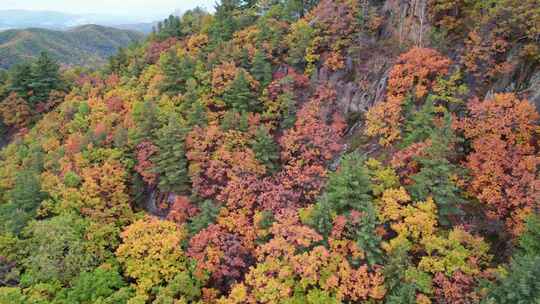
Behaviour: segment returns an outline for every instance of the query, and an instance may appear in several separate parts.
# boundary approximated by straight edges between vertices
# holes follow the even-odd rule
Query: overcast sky
[[[57,11],[68,13],[81,14],[102,14],[137,17],[153,20],[157,17],[161,18],[176,10],[185,10],[199,6],[211,10],[217,0],[0,0],[0,10],[13,9],[38,10]]]

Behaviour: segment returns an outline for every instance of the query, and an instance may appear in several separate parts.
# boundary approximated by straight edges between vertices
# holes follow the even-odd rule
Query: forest
[[[395,304],[540,304],[540,2],[530,0],[220,0],[211,14],[199,7],[161,21],[146,40],[122,49],[102,67],[63,67],[46,53],[21,62],[0,75],[0,304],[256,304],[336,304],[340,303]]]

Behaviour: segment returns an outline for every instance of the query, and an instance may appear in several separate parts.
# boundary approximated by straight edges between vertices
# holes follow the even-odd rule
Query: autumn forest
[[[89,67],[64,66],[45,52],[0,74],[0,304],[186,304],[191,303],[236,304],[244,303],[293,304],[383,303],[390,304],[540,304],[540,26],[540,3],[536,0],[220,0],[211,13],[198,7],[158,23],[147,39],[122,49],[103,66]]]

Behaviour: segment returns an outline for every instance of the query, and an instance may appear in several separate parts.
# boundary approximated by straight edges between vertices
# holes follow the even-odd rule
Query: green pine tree
[[[431,146],[427,148],[425,156],[419,157],[415,160],[420,164],[421,170],[409,178],[415,182],[407,188],[413,199],[417,201],[422,201],[432,197],[437,205],[439,215],[439,219],[442,225],[449,225],[452,217],[462,214],[458,206],[465,202],[461,194],[461,190],[453,180],[453,176],[459,176],[463,174],[462,169],[458,166],[451,163],[448,159],[453,152],[450,148],[457,140],[451,126],[451,116],[447,113],[445,117],[445,125],[438,129],[433,129],[430,134]]]
[[[375,232],[377,222],[375,210],[373,203],[371,182],[366,168],[363,164],[364,160],[360,155],[353,153],[343,157],[338,171],[332,174],[329,179],[326,191],[316,206],[313,220],[321,233],[327,237],[331,226],[331,217],[334,215],[350,215],[352,211],[358,211],[361,215],[358,222],[353,224],[350,221],[346,230],[350,238],[356,240],[360,248],[364,249],[366,253],[366,257],[369,263],[373,264],[379,261],[382,253],[379,247],[380,239]]]
[[[214,20],[210,27],[209,31],[213,46],[217,46],[221,42],[227,41],[232,39],[233,34],[238,28],[238,22],[235,17],[235,12],[239,10],[241,5],[241,0],[222,0],[216,5],[215,9]]]
[[[15,65],[9,71],[9,79],[8,83],[7,94],[14,92],[21,98],[28,99],[30,91],[31,93],[32,73],[32,66],[30,62],[26,62]]]
[[[311,216],[308,223],[320,233],[326,237],[329,236],[333,228],[333,218],[336,214],[331,204],[328,199],[323,196],[319,200],[314,207]]]
[[[226,105],[231,109],[233,109],[238,112],[253,112],[257,111],[259,105],[258,101],[255,97],[250,88],[250,84],[243,70],[238,73],[228,89],[227,89],[223,95],[223,99]]]
[[[432,96],[429,96],[424,104],[419,111],[412,114],[410,118],[406,121],[404,129],[405,129],[405,133],[402,144],[403,147],[407,147],[414,143],[421,142],[429,138],[433,132],[438,128],[435,125],[434,120],[437,114],[434,104]]]
[[[41,190],[41,186],[40,181],[36,172],[29,170],[25,170],[16,174],[15,185],[7,194],[9,201],[7,204],[0,205],[0,221],[2,224],[2,230],[7,232],[20,233],[30,220],[34,218],[37,210],[43,199],[45,199],[45,194]]]
[[[170,51],[162,55],[159,64],[164,74],[164,78],[160,85],[160,89],[162,93],[166,93],[172,95],[184,94],[187,89],[188,80],[194,77],[194,73],[195,65],[189,57],[185,56],[178,58],[174,52]]]
[[[137,144],[144,140],[153,138],[154,133],[159,127],[159,123],[157,119],[157,108],[154,102],[150,101],[144,101],[135,103],[133,111],[133,119],[135,122],[136,128],[129,130],[129,137]]]
[[[525,255],[534,256],[532,255],[540,256],[540,214],[533,214],[527,219],[526,224],[526,231],[520,236],[518,245],[519,245],[520,254]]]
[[[208,227],[209,225],[214,223],[219,213],[219,206],[215,205],[211,200],[205,200],[200,206],[201,212],[196,216],[192,218],[188,225],[188,230],[191,235],[195,235],[200,231]]]
[[[184,149],[184,139],[186,131],[178,117],[171,115],[168,124],[164,126],[156,132],[156,143],[160,151],[152,160],[155,164],[156,173],[159,174],[159,181],[158,186],[161,191],[168,192],[182,193],[189,189],[189,178],[187,172],[187,161]]]
[[[537,279],[540,275],[540,215],[534,214],[526,221],[526,230],[520,237],[518,241],[518,247],[510,263],[504,276],[499,277],[499,280],[491,284],[489,293],[485,301],[481,304],[492,304],[529,303],[533,304],[540,303],[540,280]]]
[[[257,130],[255,137],[252,141],[251,145],[254,152],[257,160],[263,164],[264,164],[269,172],[275,172],[278,168],[279,152],[278,147],[271,135],[266,127],[262,126]]]
[[[249,56],[249,54],[247,48],[243,48],[241,52],[240,67],[241,67],[247,70],[251,67]]]
[[[256,80],[260,82],[262,88],[266,87],[272,80],[272,66],[267,60],[263,52],[259,50],[257,50],[254,56],[252,64],[251,73]]]
[[[280,105],[280,112],[281,118],[280,127],[283,129],[288,129],[293,127],[296,121],[297,105],[294,96],[291,92],[285,92],[278,96],[278,102]],[[287,76],[284,80],[289,78]]]
[[[206,108],[202,103],[200,100],[195,100],[197,101],[193,102],[187,114],[187,122],[188,126],[192,127],[197,125],[202,127],[207,125],[208,123]]]
[[[32,79],[30,86],[33,94],[29,97],[29,101],[31,104],[35,104],[39,102],[43,102],[47,100],[51,91],[63,89],[63,83],[59,71],[60,67],[56,61],[50,58],[48,54],[44,52],[42,52],[37,60],[32,64],[31,75]]]

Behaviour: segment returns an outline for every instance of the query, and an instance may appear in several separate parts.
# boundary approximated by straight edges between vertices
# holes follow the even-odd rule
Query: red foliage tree
[[[301,108],[298,114],[298,119],[293,128],[286,131],[279,141],[282,149],[281,158],[283,165],[283,170],[277,174],[276,181],[267,197],[274,202],[268,202],[267,206],[271,208],[279,208],[296,203],[312,201],[320,192],[324,184],[326,173],[326,165],[331,160],[342,150],[343,146],[340,140],[346,126],[344,120],[336,110],[335,101],[335,91],[327,86],[321,86],[313,98]],[[297,198],[291,201],[290,195]]]
[[[211,274],[212,286],[217,286],[224,290],[236,281],[240,280],[249,267],[253,264],[253,259],[249,251],[243,245],[239,236],[228,232],[218,225],[214,224],[201,231],[190,240],[189,244],[188,255],[198,261],[197,267],[201,271],[206,271]]]
[[[158,152],[158,148],[150,141],[144,141],[137,145],[136,149],[137,159],[137,164],[134,168],[136,172],[140,174],[145,182],[150,185],[155,185],[158,175],[154,172],[154,165],[151,160],[151,158],[154,154]]]
[[[153,64],[157,62],[160,57],[161,54],[167,51],[177,44],[179,42],[177,38],[173,37],[170,37],[163,41],[155,41],[151,42],[146,51],[146,58],[145,58],[147,62]]]
[[[477,303],[480,299],[480,295],[475,291],[477,284],[474,279],[474,278],[459,271],[457,271],[449,278],[440,272],[435,275],[433,280],[434,286],[434,292],[437,299],[436,303],[447,303],[460,304]]]
[[[188,197],[184,196],[176,196],[173,202],[170,207],[169,211],[167,215],[167,220],[172,221],[178,224],[182,224],[186,222],[190,218],[194,216],[200,211],[198,207],[191,203]]]

